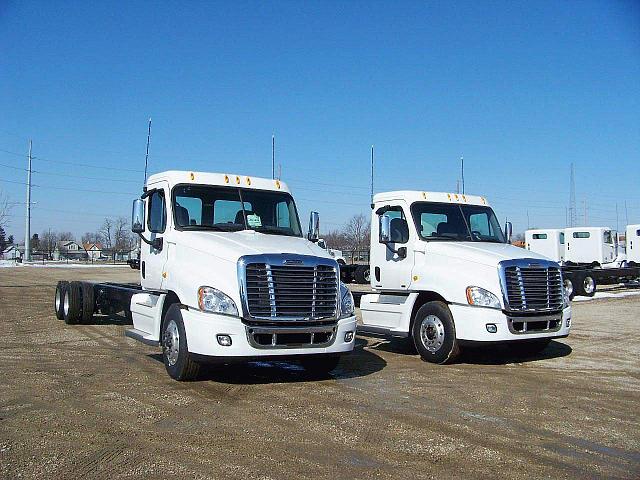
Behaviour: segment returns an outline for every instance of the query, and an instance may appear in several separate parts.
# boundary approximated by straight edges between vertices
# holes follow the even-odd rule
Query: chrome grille
[[[561,272],[556,263],[532,260],[525,262],[521,261],[516,264],[508,264],[502,265],[503,271],[503,287],[509,311],[524,312],[540,312],[561,310],[563,306],[563,288]]]
[[[248,263],[244,266],[245,279],[244,286],[245,290],[246,308],[250,317],[257,319],[302,320],[324,320],[337,318],[338,297],[339,287],[337,266],[329,264],[311,264],[300,260],[290,265],[284,264],[286,260],[278,262]]]

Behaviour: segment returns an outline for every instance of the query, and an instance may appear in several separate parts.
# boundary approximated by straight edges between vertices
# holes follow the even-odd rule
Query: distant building
[[[89,260],[98,260],[102,258],[103,252],[103,248],[102,244],[98,243],[84,243],[83,248],[86,253]]]
[[[84,248],[76,242],[72,240],[64,240],[56,242],[56,246],[53,255],[53,260],[78,260],[87,258],[87,252],[85,252]]]
[[[7,260],[14,260],[22,258],[22,253],[17,245],[9,245],[4,251],[0,252],[0,259]]]

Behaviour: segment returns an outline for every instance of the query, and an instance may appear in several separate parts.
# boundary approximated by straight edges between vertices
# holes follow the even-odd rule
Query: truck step
[[[147,345],[157,346],[159,345],[159,341],[148,337],[148,333],[135,329],[129,329],[124,331],[125,336],[141,342]]]

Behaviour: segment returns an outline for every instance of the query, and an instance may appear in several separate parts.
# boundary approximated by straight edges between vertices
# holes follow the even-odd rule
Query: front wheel
[[[187,381],[195,379],[198,373],[200,365],[192,359],[188,350],[186,334],[180,308],[178,304],[174,304],[169,307],[164,318],[161,338],[163,354],[163,359],[167,372],[171,378],[180,381]]]
[[[460,348],[457,340],[453,317],[447,305],[439,301],[433,301],[425,304],[417,311],[412,328],[412,337],[416,348],[422,359],[427,362],[439,364],[452,363],[460,355]]]

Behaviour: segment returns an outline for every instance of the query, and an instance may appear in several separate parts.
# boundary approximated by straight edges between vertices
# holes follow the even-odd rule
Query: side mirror
[[[506,222],[505,225],[505,233],[506,243],[511,243],[512,235],[512,223],[510,222]]]
[[[309,228],[307,238],[310,242],[317,242],[319,238],[319,212],[310,212]]]
[[[391,238],[391,231],[390,226],[391,220],[389,216],[383,215],[381,218],[380,222],[379,243],[389,243]]]
[[[133,233],[140,234],[144,232],[145,228],[145,222],[144,201],[140,199],[134,199],[132,207],[132,220],[131,229]]]

